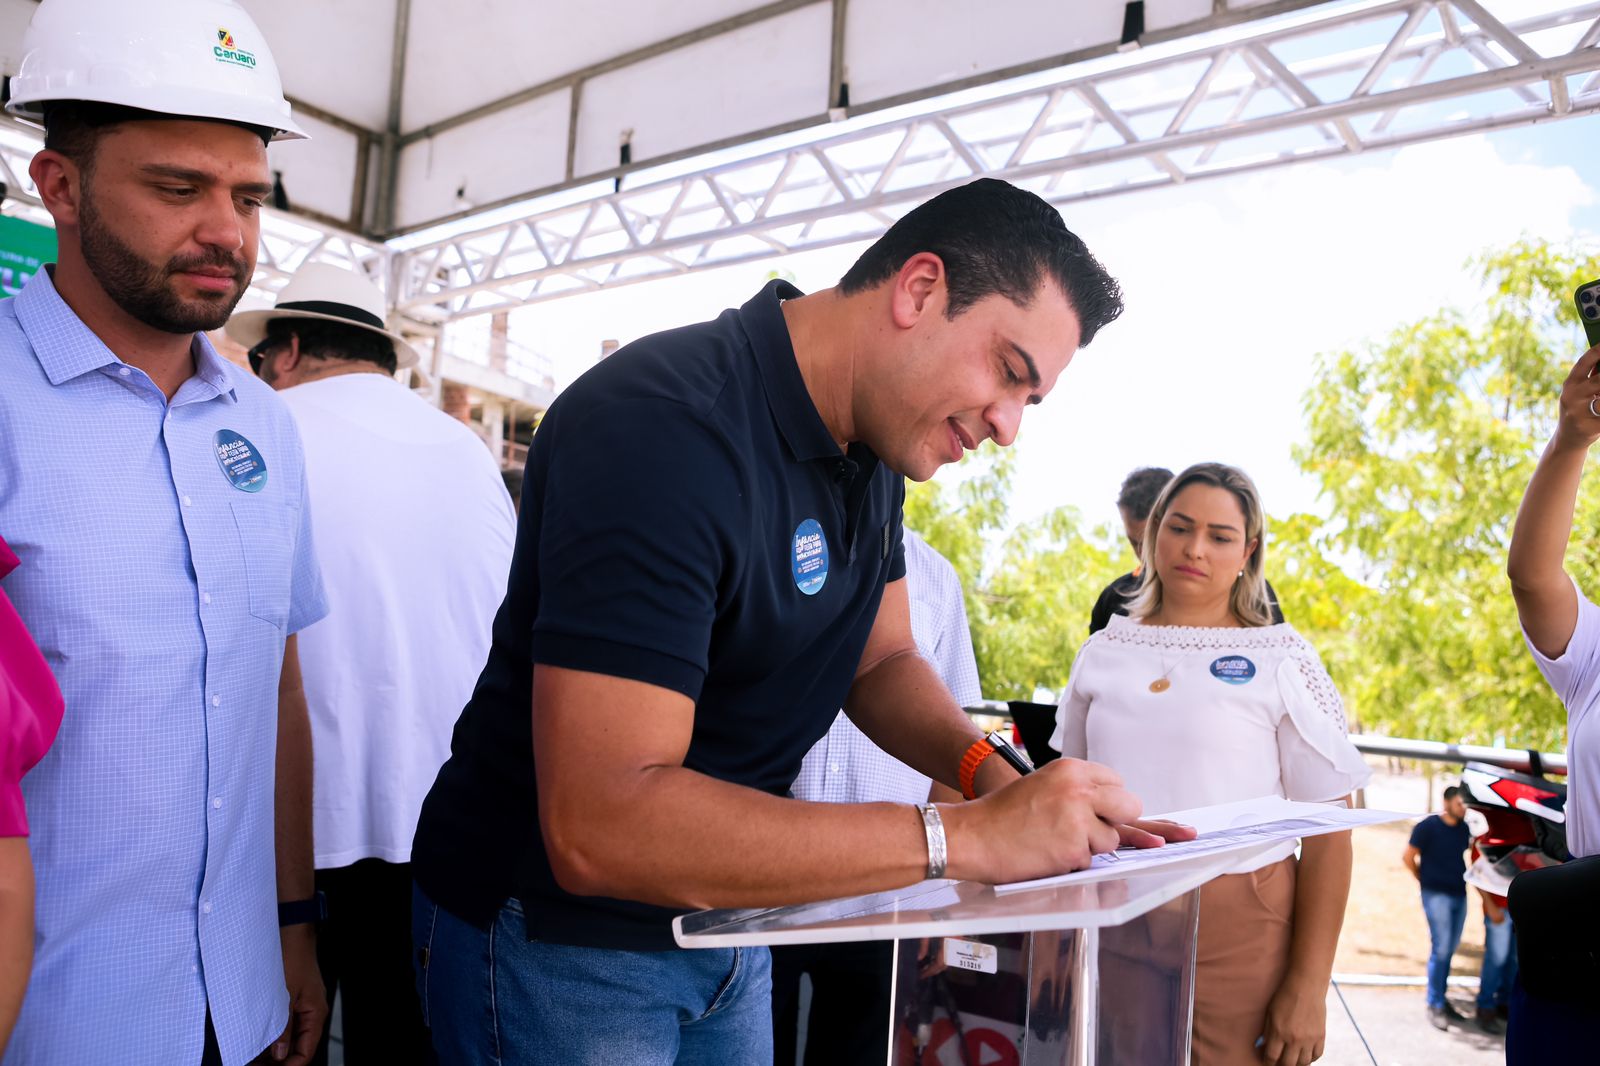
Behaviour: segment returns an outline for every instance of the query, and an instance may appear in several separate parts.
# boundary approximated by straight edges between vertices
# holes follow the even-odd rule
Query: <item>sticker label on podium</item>
[[[956,938],[945,938],[943,945],[943,957],[947,966],[976,972],[991,974],[997,973],[998,956],[996,946],[975,941]]]

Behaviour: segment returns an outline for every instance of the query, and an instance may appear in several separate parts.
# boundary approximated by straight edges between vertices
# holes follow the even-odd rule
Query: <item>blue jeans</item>
[[[1424,888],[1421,892],[1422,903],[1429,927],[1431,942],[1431,951],[1427,966],[1427,1006],[1440,1008],[1446,1007],[1445,989],[1452,958],[1462,936],[1467,908],[1467,898],[1465,893],[1459,895]]]
[[[1517,970],[1517,957],[1515,952],[1513,922],[1508,913],[1504,913],[1501,923],[1494,923],[1484,916],[1485,949],[1476,1006],[1481,1010],[1491,1010],[1508,1005]]]
[[[528,940],[521,903],[509,899],[486,931],[461,920],[414,888],[412,921],[419,996],[439,1061],[457,1066],[690,1066],[770,1066],[772,1059],[770,955],[766,948],[683,950],[644,952],[570,946]]]

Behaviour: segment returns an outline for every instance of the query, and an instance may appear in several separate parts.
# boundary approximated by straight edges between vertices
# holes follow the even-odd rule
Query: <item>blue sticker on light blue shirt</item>
[[[1214,677],[1228,684],[1241,685],[1249,682],[1256,674],[1256,665],[1250,660],[1242,656],[1226,656],[1216,659],[1210,666],[1210,671]]]
[[[827,578],[829,561],[827,541],[819,522],[814,519],[807,519],[799,524],[794,534],[791,557],[793,577],[798,588],[804,595],[811,596],[817,594],[822,588]]]
[[[217,459],[224,474],[236,489],[253,493],[261,491],[266,485],[268,473],[264,459],[252,443],[236,431],[225,429],[216,431],[214,442]]]

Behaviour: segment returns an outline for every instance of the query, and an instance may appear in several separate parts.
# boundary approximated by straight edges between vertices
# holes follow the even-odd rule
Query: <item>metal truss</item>
[[[629,283],[872,238],[916,202],[975,177],[992,175],[1025,185],[1057,204],[1600,111],[1600,3],[1554,3],[1546,13],[1502,23],[1476,0],[1401,0],[1305,13],[1289,24],[1245,27],[1232,37],[1159,57],[1124,56],[1121,65],[938,111],[894,118],[837,135],[531,213],[511,221],[397,251],[394,296],[397,307],[422,320],[442,321]]]
[[[299,267],[309,262],[329,262],[343,267],[361,270],[388,292],[393,252],[387,245],[294,214],[264,208],[257,268],[250,287],[268,303]],[[53,223],[38,197],[37,189],[28,174],[29,162],[42,146],[42,132],[36,127],[8,117],[0,120],[0,181],[5,182],[4,213],[48,225]]]

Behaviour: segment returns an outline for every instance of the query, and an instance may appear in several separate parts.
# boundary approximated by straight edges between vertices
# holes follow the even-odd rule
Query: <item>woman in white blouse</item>
[[[1192,466],[1170,481],[1151,512],[1141,554],[1143,581],[1129,606],[1129,617],[1116,617],[1080,649],[1059,709],[1053,745],[1066,756],[1102,762],[1116,770],[1149,811],[1162,812],[1275,795],[1298,801],[1338,801],[1364,785],[1371,773],[1347,738],[1342,701],[1312,646],[1288,624],[1273,624],[1263,571],[1263,513],[1254,485],[1241,470],[1210,463]],[[1325,1031],[1325,1000],[1349,887],[1352,858],[1348,833],[1305,839],[1298,862],[1289,843],[1242,872],[1220,878],[1202,889],[1192,1059],[1195,1065],[1304,1066],[1322,1055]]]

